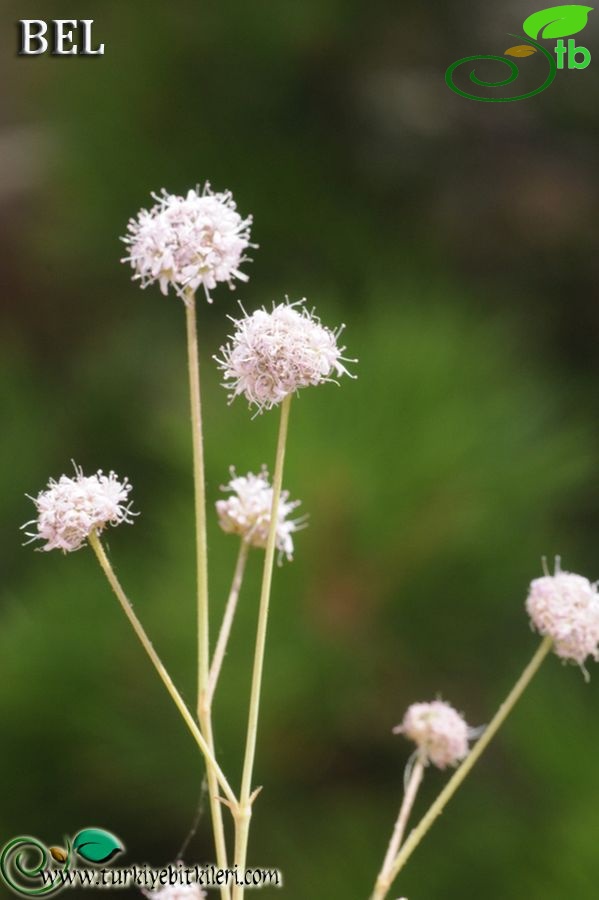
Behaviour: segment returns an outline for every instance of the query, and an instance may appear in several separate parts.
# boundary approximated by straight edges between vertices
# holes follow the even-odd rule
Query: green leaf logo
[[[75,837],[73,843],[73,847],[80,857],[87,861],[94,863],[105,863],[124,850],[118,839],[112,834],[101,829],[93,828],[81,830]]]
[[[531,38],[536,39],[540,37],[549,39],[570,36],[583,30],[587,23],[589,13],[594,8],[580,5],[561,5],[542,10],[529,16],[523,23],[524,32]]]

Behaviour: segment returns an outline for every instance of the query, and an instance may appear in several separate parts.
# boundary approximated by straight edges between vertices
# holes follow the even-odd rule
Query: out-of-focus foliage
[[[129,860],[163,862],[175,857],[195,813],[203,774],[194,747],[86,549],[68,557],[20,548],[18,525],[33,513],[25,492],[34,493],[76,461],[86,469],[111,468],[133,480],[137,522],[107,535],[111,556],[143,622],[192,707],[195,687],[193,530],[183,313],[178,301],[130,284],[117,237],[153,189],[181,190],[205,179],[234,191],[242,212],[254,212],[256,249],[250,284],[232,295],[223,287],[200,313],[210,504],[232,465],[245,471],[273,461],[277,414],[251,419],[241,400],[228,409],[211,356],[223,341],[237,295],[247,307],[306,294],[328,325],[347,320],[348,355],[359,357],[357,381],[306,392],[293,404],[285,484],[310,516],[310,527],[296,538],[296,560],[276,571],[256,780],[266,786],[256,806],[250,860],[283,869],[288,899],[367,897],[396,813],[409,746],[390,733],[408,703],[442,694],[477,724],[487,721],[535,647],[522,607],[528,581],[539,573],[541,556],[562,552],[565,566],[596,577],[598,493],[595,221],[599,186],[593,166],[597,80],[593,70],[562,74],[550,91],[524,104],[473,104],[449,93],[442,80],[446,64],[470,52],[490,52],[534,7],[466,13],[461,4],[406,8],[327,1],[316,3],[130,5],[89,1],[86,8],[108,50],[104,60],[16,59],[13,24],[24,12],[14,1],[2,11],[0,74],[10,86],[0,122],[0,223],[4,284],[0,341],[0,522],[0,717],[3,724],[0,836],[33,833],[53,843],[87,825],[102,825],[123,838]],[[466,897],[595,900],[597,877],[596,684],[550,660],[477,770],[409,864],[396,892],[417,900]],[[217,702],[217,735],[224,766],[236,782],[242,755],[261,554],[254,552]],[[235,539],[220,534],[212,517],[209,538],[215,631],[235,558]],[[65,0],[57,10],[31,2],[27,15],[81,16],[80,5]],[[213,857],[206,817],[187,857],[204,860]],[[419,810],[447,778],[430,772]]]

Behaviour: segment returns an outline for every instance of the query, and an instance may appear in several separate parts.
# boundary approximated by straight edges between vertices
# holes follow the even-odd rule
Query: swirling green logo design
[[[0,855],[0,876],[4,882],[15,894],[32,897],[56,894],[65,887],[65,882],[59,877],[50,877],[69,870],[75,854],[87,862],[98,864],[106,863],[124,849],[119,840],[111,833],[99,828],[87,828],[79,831],[73,840],[65,839],[66,849],[58,847],[48,847],[36,838],[28,836],[15,837],[5,845]]]
[[[504,56],[494,55],[479,55],[465,57],[451,64],[445,74],[445,80],[449,88],[457,94],[465,98],[482,102],[512,102],[533,97],[548,88],[556,77],[558,68],[563,68],[565,55],[567,54],[569,68],[585,68],[590,61],[590,52],[584,48],[576,47],[573,41],[568,41],[568,48],[561,39],[578,33],[586,26],[589,12],[594,8],[578,5],[562,5],[542,10],[529,16],[523,23],[523,28],[526,38],[515,35],[509,35],[525,43],[511,47],[504,52]],[[481,96],[462,89],[455,84],[454,75],[458,67],[483,60],[492,60],[507,66],[509,73],[505,78],[493,81],[484,80],[478,77],[474,68],[469,73],[470,81],[479,87],[488,88],[497,88],[506,86],[514,82],[519,74],[518,65],[505,56],[524,58],[535,55],[538,51],[544,56],[548,64],[548,72],[544,81],[539,87],[524,93],[508,97]],[[557,63],[551,51],[538,42],[538,38],[550,39],[559,37],[555,50],[558,59]],[[584,53],[582,64],[576,62],[576,52]]]

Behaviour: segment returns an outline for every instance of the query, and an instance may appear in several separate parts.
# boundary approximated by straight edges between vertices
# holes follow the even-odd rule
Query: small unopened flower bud
[[[450,705],[443,701],[438,700],[428,703],[415,703],[408,708],[401,724],[392,729],[394,733],[403,735],[415,743],[423,759],[442,769],[448,766],[454,766],[467,756],[469,749],[468,741],[480,732],[469,727],[463,717]]]
[[[232,466],[230,482],[222,487],[223,491],[230,492],[230,497],[215,502],[220,526],[224,532],[239,535],[253,547],[266,548],[271,518],[273,490],[269,483],[268,472],[265,466],[257,476],[250,472],[245,476],[238,476]],[[276,535],[276,547],[280,555],[292,559],[294,548],[292,534],[304,526],[305,517],[293,520],[288,516],[300,505],[300,501],[289,501],[289,493],[282,490],[279,502]]]
[[[259,412],[277,405],[285,398],[302,388],[334,380],[333,376],[350,375],[343,363],[352,361],[342,356],[344,349],[337,344],[344,326],[333,331],[322,325],[314,313],[307,310],[303,300],[296,303],[287,302],[274,306],[270,312],[260,309],[239,319],[232,319],[236,329],[227,345],[221,348],[221,357],[216,359],[225,376],[224,386],[228,388],[230,401],[243,393],[251,406],[256,406]]]
[[[247,281],[248,277],[238,269],[247,258],[244,254],[250,243],[251,216],[243,219],[237,211],[231,192],[213,193],[207,183],[201,193],[197,190],[190,190],[185,197],[169,194],[163,189],[161,193],[151,195],[157,203],[149,210],[142,209],[136,218],[128,222],[128,233],[123,239],[130,253],[121,261],[130,263],[135,273],[133,277],[141,282],[142,289],[157,281],[163,294],[167,294],[170,286],[185,300],[185,290],[195,292],[201,284],[210,303],[210,292],[220,282],[227,282],[231,288],[235,279]]]
[[[124,522],[131,523],[133,515],[128,497],[131,487],[127,479],[120,480],[114,472],[104,475],[102,470],[91,476],[84,476],[82,470],[75,466],[75,477],[61,476],[58,481],[50,479],[47,489],[30,498],[36,506],[38,517],[25,524],[23,529],[35,524],[36,532],[25,531],[31,541],[41,540],[46,542],[41,549],[46,550],[59,549],[66,553],[74,551],[82,547],[92,532],[99,534],[108,525],[116,526]]]
[[[588,656],[599,662],[599,597],[596,586],[583,576],[560,571],[558,566],[554,575],[546,575],[533,581],[530,586],[526,607],[532,626],[542,635],[552,637],[555,654],[562,658],[582,666]]]

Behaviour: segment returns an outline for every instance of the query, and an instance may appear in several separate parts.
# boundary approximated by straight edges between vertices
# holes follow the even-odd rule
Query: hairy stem
[[[418,791],[423,779],[425,762],[419,756],[413,768],[405,790],[404,796],[384,861],[376,881],[371,900],[382,900],[390,889],[393,879],[391,871],[401,845],[407,822],[413,807]]]
[[[282,403],[275,466],[273,476],[273,491],[269,530],[265,554],[251,689],[246,742],[239,806],[235,815],[236,830],[235,835],[235,860],[240,872],[244,871],[246,863],[252,802],[252,783],[257,737],[266,637],[276,542],[279,503],[281,492],[291,397],[287,396]],[[233,900],[242,900],[244,893],[243,885],[235,885],[233,892]]]
[[[526,689],[552,647],[552,638],[545,637],[520,677],[477,742],[418,824],[410,833],[394,862],[390,872],[390,884],[394,880],[434,822],[441,814],[445,807],[462,783],[491,741]]]
[[[89,537],[89,542],[107,579],[134,631],[157,671],[174,703],[188,727],[204,757],[207,765],[214,771],[218,784],[234,810],[237,805],[237,800],[233,791],[230,786],[226,777],[220,768],[208,744],[154,648],[116,576],[102,544],[96,533],[92,532]]]
[[[185,304],[186,316],[191,420],[192,434],[196,539],[197,592],[198,649],[198,719],[204,736],[214,758],[215,748],[210,707],[207,696],[209,672],[209,621],[205,475],[200,385],[200,377],[195,296],[192,291],[187,291]],[[211,764],[207,761],[207,778],[217,861],[220,868],[228,868],[228,863],[221,802],[218,796],[218,786],[216,774]],[[222,900],[229,900],[231,894],[227,884],[220,887]]]
[[[210,668],[207,693],[208,703],[211,707],[227,647],[236,610],[250,548],[250,544],[242,537],[233,579],[219,635]]]

